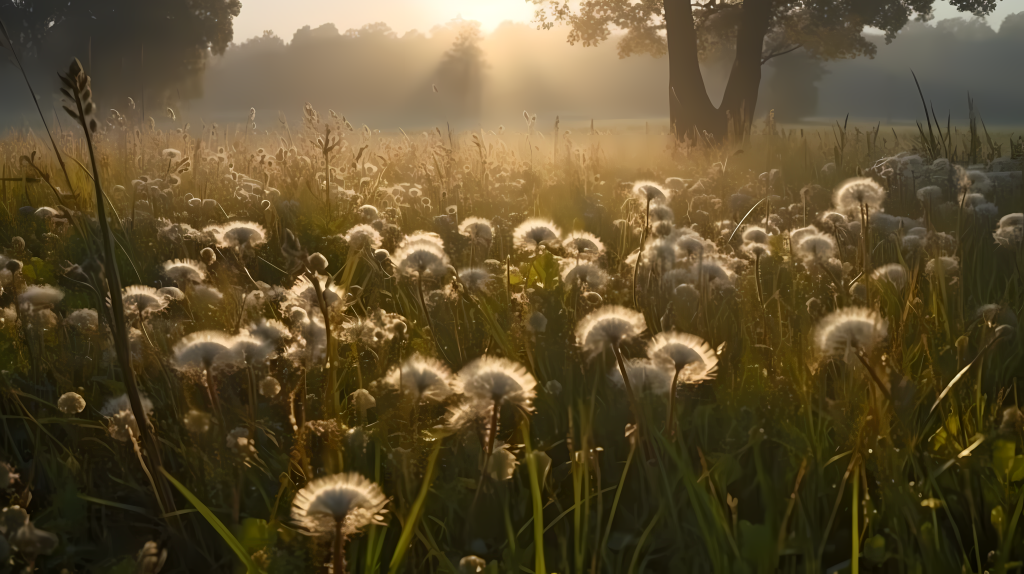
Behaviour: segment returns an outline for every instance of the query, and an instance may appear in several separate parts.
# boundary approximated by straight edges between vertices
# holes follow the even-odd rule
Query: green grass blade
[[[263,574],[262,570],[258,568],[241,544],[230,531],[205,504],[181,483],[174,478],[167,470],[161,467],[160,470],[172,485],[199,511],[236,555],[250,574]]]

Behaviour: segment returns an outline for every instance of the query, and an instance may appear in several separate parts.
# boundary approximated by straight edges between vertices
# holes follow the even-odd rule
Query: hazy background
[[[272,17],[267,0],[247,0],[234,24],[234,41],[221,56],[212,56],[185,88],[148,88],[143,99],[141,83],[128,72],[107,82],[127,82],[129,88],[107,89],[98,81],[94,89],[101,106],[127,112],[126,92],[147,106],[145,114],[165,123],[164,109],[169,106],[188,122],[243,122],[254,106],[259,129],[274,129],[282,112],[294,124],[307,101],[323,113],[332,108],[358,128],[365,124],[378,129],[423,129],[448,122],[456,129],[505,126],[521,130],[523,109],[535,114],[548,126],[557,114],[567,124],[596,119],[600,128],[618,123],[663,122],[667,114],[667,59],[646,56],[618,59],[614,38],[594,49],[567,45],[564,30],[537,31],[529,22],[533,6],[522,0],[451,0],[442,11],[438,3],[387,0],[343,19],[359,27],[330,23],[333,11],[310,9],[320,0],[297,0],[283,14],[277,2]],[[890,45],[871,35],[879,46],[876,58],[818,63],[797,52],[774,60],[765,66],[758,115],[773,108],[780,122],[826,123],[849,113],[855,121],[903,124],[923,117],[910,69],[914,70],[940,117],[951,111],[953,122],[966,122],[968,89],[972,93],[988,126],[1024,126],[1024,62],[1024,0],[1005,0],[990,20],[951,18],[947,5],[931,23],[911,23]],[[0,66],[0,125],[17,126],[33,121],[28,93],[10,65]],[[58,106],[54,70],[32,69],[44,109]],[[726,59],[705,63],[706,82],[714,101],[721,95],[730,62]],[[416,24],[450,18],[453,9],[464,17],[419,32]],[[121,69],[130,68],[134,54],[121,55]],[[303,21],[316,23],[285,34]],[[391,24],[370,22],[370,18],[385,17]],[[119,94],[104,100],[104,91]]]

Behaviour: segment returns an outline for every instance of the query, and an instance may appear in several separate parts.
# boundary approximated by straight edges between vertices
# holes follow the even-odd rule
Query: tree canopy
[[[209,53],[222,53],[231,41],[233,20],[241,12],[240,0],[92,0],[88,2],[61,0],[11,0],[0,4],[0,16],[17,44],[15,48],[27,58],[30,68],[45,68],[48,77],[55,69],[64,69],[74,56],[80,58],[93,78],[98,100],[120,105],[130,96],[139,97],[144,87],[147,94],[158,96],[171,92],[186,97],[198,95],[200,75]]]
[[[706,57],[711,54],[736,54],[732,73],[724,101],[715,111],[743,117],[741,122],[748,128],[760,78],[759,66],[772,59],[802,49],[815,58],[824,60],[874,55],[877,47],[862,35],[865,28],[883,30],[887,43],[913,19],[926,20],[931,18],[935,0],[708,0],[691,4],[689,0],[531,0],[538,5],[535,21],[541,29],[550,29],[557,25],[568,25],[568,43],[593,46],[607,40],[617,31],[623,32],[618,41],[619,57],[646,54],[687,60],[685,68],[670,64],[676,77],[670,80],[673,125],[678,117],[677,104],[705,108],[704,102],[686,96],[695,81],[704,89],[694,57]],[[948,0],[959,10],[982,16],[994,10],[997,0]],[[688,119],[680,131],[696,127],[703,130],[723,125],[726,119],[719,118],[711,123]]]

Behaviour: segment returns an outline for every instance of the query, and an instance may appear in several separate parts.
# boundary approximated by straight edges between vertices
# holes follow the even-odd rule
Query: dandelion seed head
[[[365,224],[358,224],[349,229],[343,236],[350,249],[356,251],[370,250],[379,248],[382,244],[382,239],[380,233],[370,225]]]
[[[877,211],[881,206],[886,196],[886,190],[871,178],[853,178],[842,183],[836,190],[833,197],[833,202],[837,210],[844,213],[858,213],[863,205],[870,211]]]
[[[846,307],[837,310],[824,317],[817,325],[815,335],[815,342],[818,349],[824,356],[845,356],[849,359],[851,351],[860,351],[869,356],[886,339],[888,326],[886,321],[874,311],[861,307]]]
[[[122,442],[128,442],[133,437],[140,437],[138,423],[133,413],[130,401],[127,393],[107,400],[99,413],[107,418],[108,432],[113,439]],[[143,410],[147,415],[153,411],[153,404],[146,396],[140,395]]]
[[[881,266],[874,269],[871,275],[874,280],[887,283],[896,289],[901,291],[907,286],[909,278],[906,268],[898,263],[889,263]]]
[[[596,236],[590,233],[583,231],[573,231],[563,240],[562,245],[566,251],[567,255],[577,257],[595,257],[599,256],[605,251],[605,247],[602,241]]]
[[[459,233],[463,236],[475,241],[485,244],[489,244],[493,238],[493,226],[490,220],[474,216],[464,219],[459,225]]]
[[[86,401],[82,396],[75,392],[67,392],[60,396],[57,402],[57,406],[60,411],[65,414],[77,414],[83,411],[86,406]]]
[[[655,336],[648,346],[647,350],[648,358],[656,365],[663,366],[674,374],[678,371],[679,382],[696,383],[714,378],[717,370],[718,358],[716,353],[708,343],[699,337],[686,333],[662,332]]]
[[[191,283],[198,283],[204,281],[206,277],[206,268],[204,264],[200,262],[188,259],[180,260],[176,260],[167,261],[162,264],[163,274],[180,285]]]
[[[423,356],[417,353],[411,356],[400,366],[392,368],[386,375],[383,381],[387,387],[398,390],[412,398],[413,402],[424,400],[441,401],[452,394],[452,383],[454,376],[446,366],[436,359]]]
[[[446,273],[449,265],[449,259],[443,248],[443,242],[437,234],[418,232],[406,237],[395,251],[393,258],[397,263],[398,270],[402,274],[409,277],[442,276]]]
[[[357,473],[341,473],[316,479],[306,484],[296,495],[292,505],[292,518],[299,530],[312,535],[324,535],[335,531],[336,525],[340,523],[343,536],[349,536],[357,533],[370,524],[383,524],[382,514],[386,513],[385,506],[388,500],[384,495],[379,486]]]
[[[172,349],[172,364],[179,369],[209,369],[215,362],[219,362],[222,358],[227,359],[227,354],[230,350],[232,345],[232,337],[220,331],[207,330],[192,333],[181,339]]]
[[[280,393],[281,389],[281,384],[277,379],[271,376],[267,376],[261,380],[258,386],[259,395],[270,398],[274,397]]]
[[[143,316],[147,316],[165,309],[168,303],[167,298],[156,289],[145,285],[130,285],[123,290],[122,297],[125,312],[134,317]]]
[[[671,191],[666,187],[651,181],[638,181],[633,184],[632,193],[645,202],[658,203],[667,203]]]
[[[609,279],[608,273],[594,263],[586,261],[577,262],[567,259],[562,262],[561,276],[563,283],[570,287],[574,288],[585,285],[591,291],[596,291],[600,290],[605,286]]]
[[[59,288],[47,285],[30,285],[18,295],[18,304],[36,309],[50,308],[60,302],[64,297],[64,292]]]
[[[550,247],[560,242],[561,232],[560,228],[548,219],[538,218],[531,218],[524,221],[513,230],[513,243],[516,250],[536,252],[542,246]]]
[[[631,309],[615,305],[598,308],[579,321],[576,330],[576,339],[586,354],[593,356],[607,349],[620,345],[623,341],[637,337],[646,329],[646,323],[642,314]]]
[[[455,378],[454,391],[463,393],[470,399],[490,403],[511,403],[524,410],[532,410],[532,401],[535,395],[536,380],[521,364],[506,359],[485,355],[469,363],[460,370]]]

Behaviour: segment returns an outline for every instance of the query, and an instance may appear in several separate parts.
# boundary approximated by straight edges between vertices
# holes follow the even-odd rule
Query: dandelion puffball
[[[57,406],[60,411],[65,414],[77,414],[83,411],[86,406],[86,402],[82,396],[75,392],[67,392],[60,396],[57,402]]]
[[[826,356],[843,356],[848,358],[850,350],[870,355],[887,337],[887,322],[877,312],[861,307],[846,307],[837,310],[823,318],[816,328],[815,343],[819,351]]]
[[[615,348],[624,341],[640,335],[646,328],[646,323],[642,314],[634,310],[619,306],[607,306],[598,309],[585,317],[578,323],[576,330],[576,337],[584,352],[591,356],[595,355],[609,348]]]
[[[653,363],[664,367],[674,374],[678,372],[678,380],[687,383],[696,383],[714,378],[717,370],[718,356],[709,344],[701,338],[691,334],[663,332],[656,335],[649,345],[647,350],[648,356]]]
[[[478,401],[485,404],[504,403],[511,403],[525,410],[530,410],[532,401],[535,395],[536,380],[521,364],[503,358],[493,357],[485,355],[469,363],[458,372],[456,380],[455,390],[463,392],[471,401]]]
[[[379,486],[357,473],[341,473],[312,480],[296,494],[292,507],[292,518],[301,531],[313,535],[323,535],[339,530],[343,536],[355,534],[370,524],[382,524],[383,519],[381,515],[386,512],[384,508],[388,500],[384,495]]]

